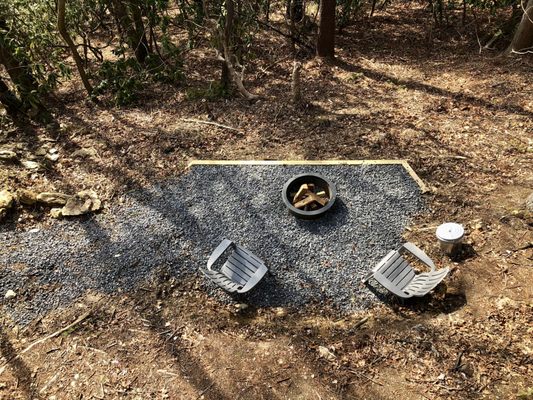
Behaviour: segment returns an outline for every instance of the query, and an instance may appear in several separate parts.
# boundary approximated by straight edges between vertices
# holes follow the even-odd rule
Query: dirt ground
[[[248,66],[245,81],[249,89],[263,98],[253,104],[239,98],[202,100],[193,95],[217,78],[217,63],[205,47],[188,53],[186,82],[182,88],[155,85],[145,89],[141,101],[128,108],[100,107],[86,101],[78,83],[65,84],[55,95],[54,107],[61,130],[52,132],[36,128],[25,133],[7,128],[0,133],[0,145],[15,146],[20,153],[30,154],[41,146],[57,148],[60,158],[39,171],[27,171],[19,165],[1,165],[0,184],[11,189],[73,192],[93,188],[107,206],[116,202],[129,190],[184,173],[189,159],[407,159],[431,190],[426,196],[430,210],[411,224],[404,236],[424,248],[439,266],[453,269],[446,286],[421,299],[401,303],[394,299],[361,313],[342,317],[330,309],[257,309],[217,304],[202,292],[198,277],[178,282],[161,269],[152,280],[130,292],[111,295],[89,293],[69,308],[56,311],[24,327],[16,325],[4,312],[0,318],[0,399],[441,399],[533,399],[533,218],[524,209],[525,198],[533,191],[533,95],[531,58],[507,59],[486,51],[479,54],[477,44],[459,31],[431,32],[424,28],[428,18],[421,10],[403,7],[387,10],[339,35],[336,62],[304,58],[302,71],[304,107],[296,108],[288,101],[292,63],[285,39],[263,33],[256,59]],[[437,225],[449,220],[461,222],[468,229],[463,253],[454,260],[441,256],[433,235]],[[4,222],[4,229],[21,229],[52,224],[47,208],[17,208]],[[206,120],[210,112],[218,123],[239,129],[233,130],[183,120]],[[80,159],[72,154],[82,148],[93,148],[92,154]]]

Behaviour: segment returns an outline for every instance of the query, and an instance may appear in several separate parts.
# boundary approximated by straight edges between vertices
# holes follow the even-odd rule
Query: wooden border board
[[[188,165],[188,169],[196,165],[402,165],[413,180],[417,183],[420,188],[422,193],[428,193],[429,189],[420,177],[416,173],[409,164],[407,160],[193,160]]]

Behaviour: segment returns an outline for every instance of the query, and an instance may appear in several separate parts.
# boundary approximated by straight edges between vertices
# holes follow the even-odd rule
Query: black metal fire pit
[[[318,218],[332,208],[335,202],[336,196],[336,189],[333,183],[323,176],[316,174],[301,174],[289,179],[285,184],[282,190],[282,198],[284,203],[291,213],[296,216],[303,219],[313,219]],[[295,207],[293,204],[295,194],[297,193],[304,184],[313,184],[315,193],[326,192],[324,197],[328,199],[327,203],[323,206],[319,205],[317,209],[303,209]]]

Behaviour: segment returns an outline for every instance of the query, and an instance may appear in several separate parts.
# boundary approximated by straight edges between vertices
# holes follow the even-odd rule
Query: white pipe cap
[[[451,242],[453,243],[461,241],[464,235],[464,229],[462,225],[455,223],[448,222],[450,223],[445,223],[439,226],[436,231],[436,235],[438,239],[444,242]]]

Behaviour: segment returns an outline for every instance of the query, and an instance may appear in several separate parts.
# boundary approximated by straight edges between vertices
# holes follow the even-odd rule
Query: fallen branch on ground
[[[230,126],[210,121],[206,121],[194,119],[182,119],[183,122],[187,122],[203,124],[216,126],[222,128],[235,131],[242,133],[244,133],[245,132],[241,130]]]
[[[87,310],[87,312],[83,314],[70,324],[66,326],[43,338],[37,340],[31,344],[23,350],[18,354],[9,359],[0,369],[0,374],[3,373],[7,365],[16,359],[21,357],[25,353],[32,349],[35,346],[57,336],[66,331],[74,327],[84,320],[89,316],[91,312]]]
[[[354,325],[353,329],[357,329],[366,323],[369,319],[369,317],[365,317],[360,320]]]

